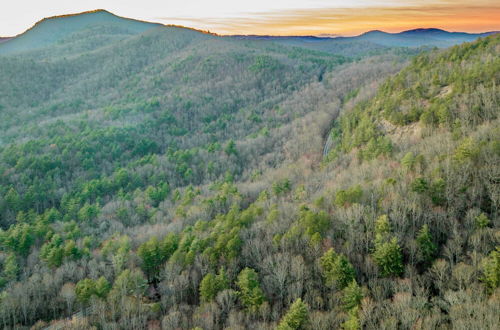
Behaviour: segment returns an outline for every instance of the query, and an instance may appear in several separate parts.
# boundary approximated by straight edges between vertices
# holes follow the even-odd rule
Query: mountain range
[[[108,43],[112,40],[118,40],[142,33],[151,29],[165,29],[165,25],[140,21],[119,17],[105,10],[97,10],[83,13],[46,18],[40,21],[27,31],[16,37],[0,39],[0,54],[10,54],[26,52],[44,48],[64,41],[74,35],[76,39],[82,31],[101,36],[103,44]],[[477,33],[451,32],[433,28],[408,30],[398,33],[389,33],[377,30],[364,33],[358,36],[350,37],[337,37],[333,38],[327,37],[303,36],[269,36],[261,35],[227,36],[222,38],[232,38],[262,41],[270,41],[286,45],[345,55],[352,55],[356,53],[371,51],[387,47],[420,47],[425,46],[442,48],[465,42],[469,42],[496,32]],[[358,52],[353,52],[351,48],[359,48]]]
[[[473,41],[481,37],[487,36],[496,32],[477,33],[451,32],[433,28],[427,29],[416,29],[395,33],[389,33],[377,30],[370,31],[354,37],[332,37],[300,36],[234,36],[237,38],[263,40],[268,40],[284,44],[324,51],[332,51],[344,45],[354,44],[360,47],[367,47],[370,45],[373,47],[420,47],[424,46],[444,48],[465,42]]]
[[[351,39],[363,40],[390,47],[409,47],[434,46],[444,48],[465,42],[470,42],[482,37],[487,36],[496,32],[476,33],[453,32],[432,28],[424,29],[420,28],[401,32],[399,33],[389,33],[376,30],[367,32],[356,37],[351,37]]]

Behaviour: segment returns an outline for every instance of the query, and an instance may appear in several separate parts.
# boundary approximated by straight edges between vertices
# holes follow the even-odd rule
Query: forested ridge
[[[500,94],[500,36],[494,35],[443,50],[388,49],[345,56],[260,40],[227,38],[176,27],[153,28],[135,34],[122,25],[102,24],[69,33],[55,44],[14,56],[0,55],[0,94],[0,325],[6,329],[44,328],[89,329],[497,329],[499,322],[500,246],[499,242],[500,160],[499,98]]]

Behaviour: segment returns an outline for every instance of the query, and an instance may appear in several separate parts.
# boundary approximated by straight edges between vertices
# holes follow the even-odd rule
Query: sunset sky
[[[25,0],[9,1],[5,0],[0,9],[0,36],[12,36],[23,32],[44,17],[80,12],[101,8],[121,16],[169,24],[181,25],[223,34],[315,35],[327,34],[338,35],[355,35],[369,30],[378,29],[390,32],[394,32],[421,27],[434,27],[454,31],[479,32],[500,30],[500,0],[477,0],[473,1],[455,0],[308,0],[143,0],[93,0],[79,1],[57,0]]]

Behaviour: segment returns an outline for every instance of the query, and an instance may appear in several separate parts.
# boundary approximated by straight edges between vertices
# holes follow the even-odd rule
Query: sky
[[[440,28],[452,31],[479,32],[500,30],[500,1],[496,0],[342,0],[158,0],[87,0],[83,1],[63,0],[0,0],[0,36],[13,36],[21,33],[43,18],[98,9],[105,9],[120,16],[167,24],[181,25],[220,34],[310,35],[355,35],[371,30],[377,29],[389,32],[396,32],[416,28]]]

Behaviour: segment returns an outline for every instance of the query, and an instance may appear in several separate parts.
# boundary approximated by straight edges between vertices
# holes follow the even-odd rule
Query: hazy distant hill
[[[105,26],[108,28],[108,33],[112,30],[115,35],[118,31],[122,36],[131,36],[162,25],[154,23],[143,22],[131,19],[122,18],[112,14],[104,10],[95,11],[78,14],[52,17],[43,19],[37,23],[31,28],[22,34],[4,43],[0,48],[0,54],[9,54],[38,49],[56,44],[75,33],[90,28],[96,29]]]
[[[377,30],[368,32],[356,37],[346,38],[344,39],[369,41],[376,44],[391,47],[409,47],[432,46],[443,48],[466,42],[473,41],[480,37],[489,35],[491,33],[484,33],[474,34],[459,32],[450,32],[438,29],[415,29],[397,33],[389,33]]]
[[[438,29],[415,29],[397,33],[389,33],[377,30],[367,32],[358,36],[352,37],[338,37],[334,38],[326,37],[304,36],[234,36],[234,38],[256,40],[267,40],[287,45],[300,47],[338,54],[346,56],[350,56],[362,53],[377,52],[389,47],[407,47],[416,48],[426,46],[444,48],[459,44],[465,42],[473,41],[480,37],[489,35],[496,32],[490,32],[475,34],[456,32],[450,32]]]
[[[232,36],[233,38],[247,40],[255,40],[273,42],[284,45],[305,48],[313,50],[320,51],[346,56],[356,56],[386,51],[388,47],[369,41],[355,39],[345,38],[316,37],[314,36],[267,36],[249,35],[247,36]]]

